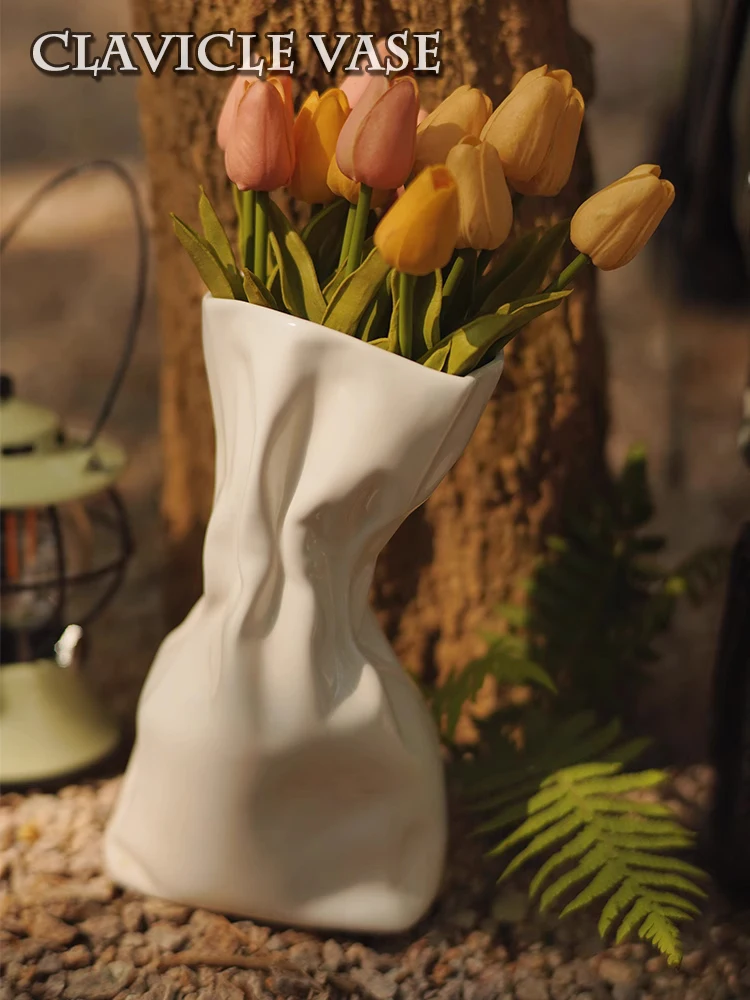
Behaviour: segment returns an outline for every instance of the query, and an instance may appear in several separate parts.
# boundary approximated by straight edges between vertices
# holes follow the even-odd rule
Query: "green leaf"
[[[530,898],[537,898],[542,911],[568,899],[561,912],[563,918],[585,907],[600,905],[599,930],[603,937],[617,923],[616,941],[620,943],[634,932],[663,952],[671,963],[677,961],[682,951],[677,923],[693,918],[699,911],[693,899],[705,897],[704,875],[696,866],[663,852],[692,847],[696,835],[679,824],[671,811],[661,803],[636,801],[629,797],[635,792],[644,792],[662,783],[666,775],[660,771],[623,772],[625,759],[644,747],[640,740],[614,746],[621,732],[618,724],[595,728],[591,713],[581,713],[561,722],[547,721],[538,712],[527,729],[525,751],[517,755],[518,765],[509,765],[506,753],[489,752],[497,773],[495,788],[505,781],[509,786],[495,812],[477,831],[511,829],[489,854],[514,853],[501,875],[503,881],[528,862],[543,861],[530,885]],[[584,751],[596,745],[612,759],[593,759]],[[565,759],[578,762],[559,767]]]
[[[414,355],[419,356],[434,346],[440,340],[440,321],[442,302],[442,274],[439,269],[430,274],[418,278],[415,286],[414,303]]]
[[[440,344],[421,359],[419,359],[419,363],[423,363],[424,367],[433,369],[437,371],[444,371],[447,363],[450,352],[450,342]]]
[[[531,230],[518,238],[497,258],[493,267],[477,282],[473,299],[473,311],[476,311],[492,291],[514,271],[515,271],[531,252],[540,237],[540,230]]]
[[[278,259],[278,271],[282,300],[288,311],[293,315],[319,322],[323,314],[318,312],[319,306],[314,293],[310,294],[310,285],[305,286],[294,259],[280,244],[275,232],[269,231],[269,240]]]
[[[476,280],[477,254],[473,249],[467,248],[456,251],[452,262],[446,270],[443,283],[441,311],[442,315],[441,328],[443,332],[453,330],[464,321],[468,315],[475,315],[475,311],[470,309]],[[453,267],[461,267],[456,280]]]
[[[372,345],[388,351],[392,351],[392,343],[388,337],[383,337],[369,342]]]
[[[216,298],[225,298],[230,299],[237,298],[228,277],[210,245],[190,227],[175,215],[172,215],[174,230],[180,242],[193,262],[209,292]]]
[[[317,277],[322,285],[336,272],[344,231],[344,227],[349,205],[347,200],[339,198],[314,215],[302,231],[301,236],[313,261]]]
[[[282,299],[292,314],[320,323],[325,311],[325,301],[321,292],[314,266],[306,247],[299,235],[293,228],[282,211],[274,202],[269,201],[269,239],[279,267]]]
[[[344,279],[336,290],[326,308],[321,320],[321,324],[353,336],[365,311],[378,293],[381,286],[386,279],[391,269],[375,247],[358,268]]]
[[[231,245],[224,228],[202,186],[200,187],[199,212],[204,238],[212,247],[221,264],[227,269],[237,271],[237,265]]]
[[[480,314],[494,313],[504,305],[535,294],[544,280],[555,258],[569,235],[570,220],[566,220],[551,227],[542,236],[517,267],[493,288],[480,305]]]
[[[590,904],[596,898],[605,892],[613,889],[623,879],[623,874],[617,870],[616,865],[607,863],[607,851],[598,843],[586,854],[574,868],[558,878],[554,883],[545,890],[540,899],[539,908],[542,913],[548,910],[550,906],[575,885],[593,875],[593,878],[586,887],[561,914],[561,918],[574,910]]]
[[[323,290],[324,297],[327,303],[330,303],[337,290],[347,276],[346,269],[346,260],[337,269],[328,283]],[[363,245],[362,252],[363,262],[371,252],[374,246],[373,239],[367,239]]]
[[[398,333],[399,317],[399,304],[400,284],[397,270],[392,270],[388,275],[386,283],[390,294],[391,302],[391,313],[388,333],[389,351],[396,354],[400,354]]]
[[[438,719],[445,715],[445,731],[449,739],[453,737],[463,706],[475,699],[488,676],[493,677],[497,683],[512,686],[535,684],[554,693],[556,686],[546,670],[524,655],[524,649],[515,648],[507,636],[498,636],[489,642],[488,650],[483,656],[473,660],[459,672],[450,674],[434,695],[433,710]]]
[[[365,342],[371,342],[382,339],[388,341],[388,335],[392,306],[388,280],[381,284],[375,297],[363,316],[357,329],[356,336]]]
[[[516,332],[534,319],[557,306],[570,293],[569,289],[559,292],[546,293],[506,304],[493,315],[481,316],[448,335],[432,350],[436,352],[447,340],[450,344],[447,368],[448,373],[458,375],[466,374],[476,368],[488,351],[500,349],[507,344]],[[427,364],[431,351],[419,359],[422,364]]]
[[[244,289],[248,302],[258,305],[278,310],[278,306],[273,296],[249,269],[245,268],[242,273]]]

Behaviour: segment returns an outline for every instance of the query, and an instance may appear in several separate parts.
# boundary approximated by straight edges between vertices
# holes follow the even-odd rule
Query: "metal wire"
[[[93,445],[110,416],[131,361],[143,313],[147,288],[149,243],[147,227],[136,184],[127,170],[115,161],[102,159],[89,161],[61,171],[38,189],[22,207],[0,235],[0,256],[4,253],[18,230],[46,197],[66,182],[85,173],[103,171],[112,173],[123,183],[129,195],[136,229],[137,247],[137,262],[133,301],[125,332],[123,346],[119,360],[99,411],[83,447],[89,447]]]

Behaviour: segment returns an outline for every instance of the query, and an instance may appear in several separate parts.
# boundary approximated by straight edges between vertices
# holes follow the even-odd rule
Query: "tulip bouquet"
[[[647,242],[674,198],[674,190],[655,165],[642,165],[586,200],[569,220],[510,239],[515,207],[522,196],[557,196],[570,177],[585,106],[569,72],[541,66],[526,73],[496,110],[481,90],[461,85],[430,114],[421,113],[417,83],[412,76],[361,73],[338,88],[308,95],[295,117],[289,76],[238,74],[227,96],[218,125],[218,140],[234,190],[238,221],[238,244],[235,250],[204,192],[200,196],[201,235],[173,216],[176,233],[214,297],[237,299],[302,317],[439,371],[461,376],[492,359],[521,327],[567,298],[575,275],[588,261],[606,271],[627,264]],[[310,221],[299,233],[269,194],[284,186],[292,197],[311,205]],[[568,238],[579,253],[551,282],[547,274]]]

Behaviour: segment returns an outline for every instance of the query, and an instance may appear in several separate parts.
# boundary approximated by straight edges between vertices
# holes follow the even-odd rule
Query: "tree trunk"
[[[506,353],[507,363],[499,387],[462,459],[430,500],[404,523],[383,554],[376,576],[374,599],[383,623],[405,665],[431,678],[463,664],[482,647],[476,631],[520,578],[527,574],[546,534],[556,526],[563,504],[603,481],[606,412],[604,350],[595,319],[593,277],[587,276],[572,299],[525,330]],[[198,184],[202,184],[226,221],[233,217],[232,199],[215,139],[215,124],[228,83],[226,76],[201,72],[175,75],[169,67],[156,78],[144,73],[140,95],[142,120],[153,192],[162,346],[162,420],[164,455],[163,507],[169,539],[167,613],[171,623],[183,616],[200,591],[201,543],[212,501],[213,431],[199,335],[201,287],[190,262],[172,233],[170,211],[196,224]],[[570,69],[585,98],[592,94],[589,47],[571,28],[565,0],[499,0],[477,4],[469,0],[386,0],[380,3],[321,0],[305,5],[278,1],[268,8],[256,0],[133,0],[136,30],[150,32],[248,30],[259,33],[297,29],[297,65],[303,89],[331,85],[305,38],[305,32],[367,31],[379,36],[408,27],[415,31],[442,30],[440,77],[419,77],[424,103],[429,109],[461,82],[482,86],[497,104],[524,71],[542,63]],[[584,136],[572,180],[558,200],[526,199],[521,211],[524,225],[566,217],[585,195],[591,174]]]

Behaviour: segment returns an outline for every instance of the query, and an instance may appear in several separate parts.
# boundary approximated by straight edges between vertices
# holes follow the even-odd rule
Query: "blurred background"
[[[617,468],[632,443],[646,445],[658,508],[657,527],[670,536],[669,558],[677,559],[701,545],[731,544],[750,507],[750,477],[738,454],[736,444],[748,359],[747,306],[677,301],[650,248],[625,269],[599,276],[599,303],[609,348],[611,412],[610,459]],[[2,368],[14,375],[19,395],[59,410],[70,424],[84,424],[94,417],[115,363],[130,304],[135,269],[134,240],[127,199],[113,178],[90,176],[72,182],[37,212],[2,260]],[[65,28],[101,34],[130,27],[126,0],[35,0],[34,5],[2,0],[1,82],[2,222],[6,222],[32,191],[61,168],[92,157],[117,158],[132,171],[146,195],[136,107],[136,80],[116,74],[102,79],[45,76],[31,65],[30,43],[40,32]],[[594,46],[597,92],[586,113],[598,187],[605,185],[639,163],[654,161],[668,117],[680,98],[686,69],[690,24],[690,0],[570,0],[574,23]],[[122,485],[135,530],[137,551],[123,591],[95,626],[90,666],[96,686],[122,719],[132,716],[139,689],[162,634],[160,615],[160,458],[158,434],[158,345],[152,274],[146,316],[131,369],[108,428],[126,447],[132,459]],[[668,639],[643,706],[644,720],[685,760],[700,760],[705,754],[712,671],[723,595],[718,592],[705,608],[682,611],[676,632]]]

